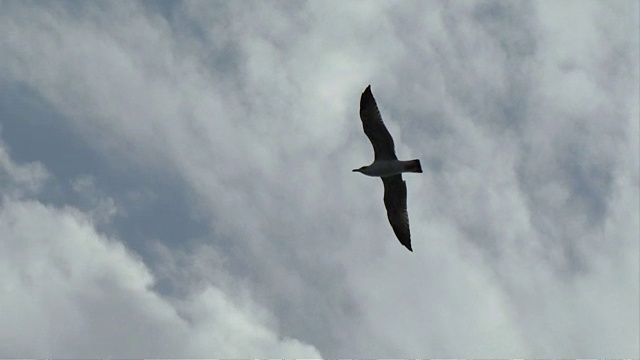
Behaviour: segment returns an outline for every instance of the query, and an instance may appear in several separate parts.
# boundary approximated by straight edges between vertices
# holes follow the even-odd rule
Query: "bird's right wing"
[[[384,203],[387,211],[387,215],[394,232],[401,244],[408,248],[412,252],[409,222],[407,208],[407,190],[405,181],[402,179],[402,175],[398,174],[390,177],[381,177],[384,184]]]
[[[360,105],[360,117],[363,124],[364,131],[372,144],[374,149],[375,160],[397,160],[395,152],[394,143],[393,139],[383,122],[375,100],[373,96],[369,85],[362,94]]]

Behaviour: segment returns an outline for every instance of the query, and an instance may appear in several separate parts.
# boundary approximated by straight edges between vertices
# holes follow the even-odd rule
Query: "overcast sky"
[[[0,357],[355,357],[637,357],[639,353],[639,1],[290,2],[4,2],[0,2]],[[414,253],[408,252],[396,239],[385,215],[382,181],[350,171],[371,162],[374,153],[358,117],[360,95],[369,83],[401,159],[421,158],[424,174],[405,174]]]

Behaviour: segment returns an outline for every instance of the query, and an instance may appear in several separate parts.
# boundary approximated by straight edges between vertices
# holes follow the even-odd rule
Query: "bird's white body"
[[[375,160],[371,165],[360,168],[358,171],[366,175],[374,177],[386,177],[403,173],[404,172],[414,172],[412,169],[414,162],[413,160],[409,161],[393,160]]]

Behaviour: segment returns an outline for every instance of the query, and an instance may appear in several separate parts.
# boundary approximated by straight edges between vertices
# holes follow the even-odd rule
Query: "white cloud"
[[[96,232],[93,226],[94,216],[70,207],[58,208],[27,199],[15,199],[5,196],[0,207],[0,279],[0,315],[4,325],[0,331],[0,353],[9,357],[23,356],[34,357],[48,356],[69,357],[159,357],[163,356],[190,357],[216,356],[231,357],[263,355],[276,356],[280,355],[314,357],[320,356],[314,348],[293,339],[283,338],[267,326],[269,315],[247,297],[243,302],[233,301],[218,288],[208,285],[183,300],[169,301],[153,291],[154,279],[148,268],[117,239],[110,239]],[[15,181],[9,188],[32,187],[44,171],[39,164],[17,165],[3,152],[2,171]]]
[[[0,142],[0,189],[5,197],[20,197],[33,194],[39,191],[50,176],[44,167],[40,163],[20,164],[16,164],[11,158],[4,144]]]
[[[60,7],[35,7],[16,3],[0,19],[1,79],[30,86],[64,117],[63,123],[121,167],[138,167],[175,174],[199,197],[191,205],[211,221],[211,234],[183,253],[158,245],[157,264],[146,264],[172,285],[179,313],[190,307],[194,318],[216,318],[220,309],[240,309],[228,327],[238,333],[258,327],[249,341],[265,351],[281,346],[300,349],[298,342],[278,342],[271,328],[315,346],[326,356],[493,356],[638,356],[638,200],[638,4],[633,2],[575,4],[482,2],[465,4],[370,4],[343,8],[332,2],[303,5],[237,3],[220,5],[190,2],[173,6],[171,21],[138,4],[87,6],[77,17]],[[397,244],[384,216],[380,181],[354,176],[349,170],[371,160],[371,150],[357,117],[358,94],[370,82],[401,157],[423,159],[425,175],[408,177],[409,209],[416,252],[409,255]],[[209,322],[186,324],[181,325],[204,342]],[[154,314],[174,308],[152,293],[142,302],[159,303]],[[227,295],[238,281],[252,296]],[[35,203],[38,213],[71,215]],[[213,341],[241,344],[246,340],[212,336]]]

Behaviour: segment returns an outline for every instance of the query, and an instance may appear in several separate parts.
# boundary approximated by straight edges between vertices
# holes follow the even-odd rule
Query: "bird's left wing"
[[[405,181],[402,179],[402,175],[398,174],[390,177],[381,177],[384,184],[384,203],[386,208],[389,221],[400,243],[412,251],[409,222],[407,208],[407,190]]]
[[[370,84],[365,90],[361,96],[360,109],[360,116],[363,126],[364,131],[372,144],[374,151],[374,160],[397,160],[393,139],[386,127],[383,121],[375,100],[372,94]]]

